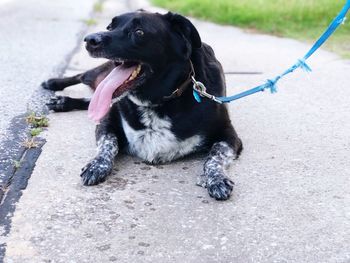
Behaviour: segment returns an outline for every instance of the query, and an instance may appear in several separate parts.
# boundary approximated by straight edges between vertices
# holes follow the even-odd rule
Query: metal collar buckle
[[[195,76],[191,76],[191,79],[193,84],[193,88],[201,97],[205,97],[216,102],[220,104],[222,104],[222,102],[215,97],[216,96],[210,94],[206,92],[206,88],[204,84],[201,82],[197,81],[194,77]]]

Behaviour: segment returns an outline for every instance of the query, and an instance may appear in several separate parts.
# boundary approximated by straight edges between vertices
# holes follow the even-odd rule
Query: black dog
[[[181,15],[170,13],[164,15],[142,11],[116,16],[107,28],[108,31],[88,35],[85,39],[87,49],[92,57],[106,57],[109,61],[101,66],[71,78],[51,79],[43,83],[43,87],[50,90],[62,90],[68,86],[80,83],[88,84],[95,92],[91,102],[86,99],[75,99],[67,97],[55,97],[48,105],[52,111],[68,111],[76,109],[89,109],[89,116],[100,123],[95,131],[98,147],[98,154],[83,170],[81,175],[84,185],[94,185],[104,181],[112,171],[113,162],[119,150],[123,148],[150,163],[154,164],[168,162],[192,153],[210,149],[209,155],[204,165],[204,173],[201,177],[201,185],[207,188],[210,196],[218,200],[224,200],[229,198],[233,188],[233,182],[225,176],[225,168],[234,159],[238,157],[242,149],[242,144],[231,123],[226,107],[203,97],[202,103],[197,103],[192,94],[191,76],[205,84],[209,93],[218,96],[225,96],[225,81],[221,65],[217,60],[211,47],[201,41],[199,34],[191,22]]]

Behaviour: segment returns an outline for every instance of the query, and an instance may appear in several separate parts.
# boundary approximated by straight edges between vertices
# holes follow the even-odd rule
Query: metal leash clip
[[[201,82],[197,81],[194,77],[195,76],[191,76],[191,77],[193,84],[193,88],[200,96],[205,97],[216,102],[220,104],[222,104],[222,102],[215,97],[216,96],[210,94],[206,92],[206,88],[204,84]]]

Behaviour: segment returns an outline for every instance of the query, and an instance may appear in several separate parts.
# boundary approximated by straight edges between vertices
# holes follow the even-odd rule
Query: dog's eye
[[[140,29],[139,29],[135,31],[135,34],[138,36],[143,36],[144,34],[144,32]]]
[[[117,17],[114,17],[111,22],[107,27],[106,29],[110,31],[114,29],[116,27],[117,23]]]

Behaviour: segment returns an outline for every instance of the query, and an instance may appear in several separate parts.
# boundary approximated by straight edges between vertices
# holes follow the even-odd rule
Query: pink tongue
[[[109,74],[98,86],[92,97],[88,110],[88,117],[96,122],[98,122],[106,115],[109,110],[111,104],[113,93],[122,85],[124,81],[126,81],[135,69],[136,67],[125,68],[120,65],[112,70]]]

